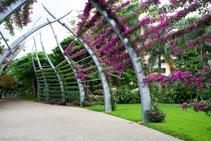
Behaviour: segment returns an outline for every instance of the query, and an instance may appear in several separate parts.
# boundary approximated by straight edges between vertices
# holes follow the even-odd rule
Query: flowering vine
[[[16,26],[20,28],[22,28],[22,27],[27,25],[30,21],[31,23],[30,16],[32,12],[32,5],[37,1],[35,0],[30,0],[26,2],[21,8],[17,10],[7,19],[6,18],[5,25],[6,29],[9,30],[12,35],[14,35],[14,26]],[[7,7],[11,5],[11,4],[16,2],[16,0],[9,0],[11,1],[6,0],[2,0],[0,3],[0,12],[4,12],[7,8]]]

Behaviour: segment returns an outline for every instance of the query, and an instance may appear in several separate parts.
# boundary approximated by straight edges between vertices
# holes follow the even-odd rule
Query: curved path
[[[33,102],[18,100],[12,100],[4,101],[0,100],[0,141],[180,141],[180,140],[140,125],[132,122],[108,115],[103,113],[97,112],[75,107],[60,106],[54,105],[50,105]]]

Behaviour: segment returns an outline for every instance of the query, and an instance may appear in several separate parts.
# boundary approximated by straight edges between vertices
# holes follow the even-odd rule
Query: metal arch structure
[[[36,69],[35,67],[38,76],[37,79],[37,81],[40,85],[40,98],[37,99],[42,102],[43,102],[59,104],[66,104],[61,102],[61,86],[58,80],[58,78],[54,70],[51,66],[47,60],[46,55],[45,58],[42,62],[39,59],[38,54],[36,49],[36,51],[37,58]],[[70,94],[74,94],[74,89],[78,89],[74,85],[77,84],[77,82],[73,82],[70,84],[74,86],[70,86],[68,88],[67,83],[71,82],[70,81],[66,82],[67,81],[65,77],[63,77],[68,75],[68,80],[71,80],[72,76],[71,78],[72,73],[73,72],[69,71],[72,70],[70,67],[68,67],[71,70],[69,70],[67,69],[66,68],[66,66],[69,66],[66,61],[65,60],[55,66],[55,68],[59,74],[64,86],[65,98],[65,102],[69,102],[67,101],[70,100]],[[60,69],[65,69],[65,70],[65,71]],[[77,93],[80,91],[76,91]],[[65,64],[63,63],[66,62]],[[70,87],[71,87],[71,91],[70,88]],[[42,65],[43,63],[43,67]]]
[[[103,87],[104,92],[105,106],[105,110],[106,112],[110,112],[111,110],[111,99],[109,87],[106,77],[106,76],[103,71],[103,69],[97,57],[89,46],[79,37],[78,37],[66,26],[67,29],[72,33],[74,37],[80,41],[84,46],[87,51],[88,52],[95,63],[98,69],[101,79],[101,80]],[[12,43],[10,47],[11,49],[6,50],[6,51],[3,56],[1,56],[0,60],[0,64],[2,64],[2,63],[5,58],[5,57],[9,56],[13,49],[14,49],[27,38],[32,34],[38,30],[48,25],[49,25],[49,21],[48,23],[45,23],[39,26],[34,28],[26,33],[20,37],[15,41]],[[68,13],[60,18],[50,22],[51,23],[58,21],[63,18],[67,15],[70,13]],[[4,67],[6,66],[5,64]]]
[[[46,99],[47,103],[49,100],[49,96],[47,92],[49,91],[49,87],[47,82],[45,74],[42,72],[43,68],[41,63],[39,57],[37,49],[37,46],[35,38],[33,38],[35,50],[36,59],[38,64],[39,69],[41,70],[41,74],[44,82],[45,91],[44,92],[46,95]],[[38,93],[38,100],[41,100],[40,93]],[[37,76],[37,81],[39,84],[38,78]],[[33,59],[32,61],[34,61]],[[36,68],[35,69],[36,71]]]
[[[41,91],[40,86],[41,88],[39,81],[38,80],[38,76],[35,64],[35,60],[33,54],[32,57],[32,64],[33,68],[37,81],[36,80],[37,88],[37,98],[39,101],[40,97],[40,93]],[[34,52],[33,49],[34,49],[34,45],[32,48],[32,52]]]
[[[0,14],[0,24],[6,19],[15,11],[25,4],[25,3],[29,1],[30,0],[17,0],[16,2],[11,4],[11,5],[6,8],[8,9],[6,9],[2,12]]]
[[[2,64],[3,60],[8,56],[9,56],[12,51],[20,44],[31,35],[37,31],[50,24],[50,23],[54,23],[55,22],[65,17],[71,13],[72,12],[68,12],[68,13],[61,17],[52,21],[49,23],[49,22],[44,23],[32,29],[26,33],[21,36],[17,39],[10,45],[10,49],[6,50],[2,56],[0,58],[0,64]],[[3,66],[3,67],[4,68],[6,65]]]
[[[78,88],[79,86],[80,98],[80,105],[82,108],[85,98],[85,93],[84,88],[82,84],[81,80],[78,76],[78,75],[76,71],[77,71],[71,59],[70,61],[67,56],[64,55],[64,51],[60,43],[59,42],[59,41],[57,37],[54,29],[51,23],[48,25],[50,25],[52,32],[54,36],[54,38],[58,47],[59,47],[60,51],[62,55],[69,65],[73,71],[74,75],[77,80]]]
[[[96,3],[92,1],[91,1],[93,6],[97,9],[97,11],[101,13],[101,15],[102,15],[113,30],[118,36],[122,42],[122,43],[127,51],[130,58],[132,62],[134,68],[138,83],[140,95],[141,95],[142,111],[142,119],[143,123],[147,122],[148,120],[144,113],[146,111],[151,109],[151,99],[149,89],[147,84],[144,84],[143,80],[145,77],[140,60],[138,57],[138,56],[134,49],[130,43],[129,39],[126,37],[124,37],[120,31],[120,28],[117,22],[111,17],[109,15],[108,11],[107,11],[102,8]]]
[[[18,53],[18,52],[14,54],[13,52],[16,48],[19,45],[26,39],[31,35],[37,31],[48,25],[53,23],[67,16],[70,12],[68,12],[68,13],[61,17],[52,21],[49,21],[38,26],[32,29],[26,33],[24,34],[13,42],[7,50],[5,50],[5,52],[0,58],[0,63],[1,65],[3,61],[6,57],[11,56],[9,57],[14,58]],[[79,90],[81,97],[81,106],[84,100],[84,88],[82,86],[78,87],[80,88]],[[38,57],[37,50],[36,52],[36,59],[38,62],[39,68],[42,69],[43,69]],[[46,79],[44,75],[43,73],[46,90],[50,89],[48,87],[48,85]],[[7,65],[8,64],[3,64],[3,70]],[[81,84],[81,82],[78,78],[79,83]],[[70,63],[72,63],[69,60],[67,61]],[[36,47],[36,42],[34,42],[35,44]],[[67,56],[66,58],[68,59]],[[48,99],[47,100],[48,102]]]
[[[48,62],[50,66],[53,70],[55,73],[60,85],[61,93],[61,97],[62,103],[65,103],[64,89],[63,82],[60,76],[58,71],[56,69],[54,65],[51,61],[45,49],[42,39],[41,34],[40,33],[40,43],[43,51]]]
[[[111,96],[109,87],[107,79],[105,74],[103,70],[103,68],[99,60],[92,49],[89,46],[83,39],[78,36],[72,31],[70,27],[69,27],[64,23],[60,21],[62,20],[57,20],[58,24],[59,23],[71,33],[84,47],[90,55],[92,59],[97,67],[101,80],[103,88],[104,96],[105,112],[110,112],[112,111],[111,102]],[[43,4],[43,7],[49,15],[51,15],[52,18],[56,19],[56,18]]]

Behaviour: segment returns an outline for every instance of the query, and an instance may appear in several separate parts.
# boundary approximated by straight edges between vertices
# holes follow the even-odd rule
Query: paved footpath
[[[14,100],[4,101],[0,100],[0,141],[182,141],[175,138],[154,130],[138,124],[122,119],[105,114],[104,113],[96,112],[85,109],[74,107],[61,106],[44,104],[39,103],[20,100]]]

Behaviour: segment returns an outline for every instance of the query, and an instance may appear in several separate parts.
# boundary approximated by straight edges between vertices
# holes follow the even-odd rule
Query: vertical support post
[[[44,80],[45,88],[46,92],[45,90],[46,96],[47,103],[48,103],[50,98],[49,95],[49,89],[48,84],[46,78],[46,77],[43,72],[42,73],[43,68],[38,55],[37,46],[35,38],[33,38],[35,48],[35,52],[36,58],[39,68],[40,68],[43,79]],[[37,100],[40,100],[40,97],[38,97],[39,99]]]
[[[32,63],[34,72],[36,77],[37,89],[37,100],[41,99],[40,98],[40,85],[38,79],[38,77],[35,64],[33,54],[32,57]],[[34,48],[35,47],[32,47],[32,53]]]
[[[94,52],[84,40],[76,35],[71,29],[71,28],[66,25],[65,23],[61,22],[61,20],[58,20],[58,22],[72,34],[75,38],[79,40],[84,47],[92,58],[98,70],[101,80],[103,88],[104,96],[105,112],[110,112],[112,111],[111,102],[111,96],[109,87],[108,82],[106,78],[106,76],[104,72],[103,73],[103,68],[97,57],[94,53]],[[43,7],[49,15],[51,15],[52,18],[56,19],[56,18],[43,4]]]
[[[11,49],[7,41],[1,31],[0,30],[0,34],[6,45],[7,45],[8,49]]]
[[[37,98],[39,101],[40,97],[40,84],[39,83],[37,74],[35,65],[34,58],[32,56],[32,61],[33,69],[35,73],[37,86]]]
[[[62,55],[68,63],[71,68],[72,69],[74,74],[76,78],[79,89],[80,95],[80,105],[82,108],[85,98],[85,93],[81,80],[78,76],[77,71],[76,73],[76,69],[74,65],[71,60],[69,60],[67,56],[64,55],[64,51],[61,45],[62,44],[60,44],[54,29],[51,23],[49,24],[51,28],[53,34],[58,47],[59,47],[60,50]]]
[[[53,64],[48,56],[48,55],[45,50],[45,48],[43,44],[41,34],[40,35],[40,41],[42,49],[49,64],[54,71],[59,82],[61,91],[61,96],[62,104],[66,103],[65,102],[65,98],[64,89],[63,82],[58,72]]]
[[[145,112],[150,109],[151,109],[151,101],[150,92],[147,84],[144,84],[143,80],[145,77],[144,73],[142,69],[142,66],[137,54],[134,49],[131,45],[131,44],[128,38],[124,37],[121,32],[117,22],[111,17],[110,17],[108,12],[102,8],[96,3],[92,1],[93,6],[98,10],[105,19],[109,25],[113,28],[114,32],[116,32],[116,33],[122,42],[122,43],[126,49],[129,55],[133,65],[136,75],[138,83],[140,93],[141,97],[142,111],[142,122],[144,123],[148,122],[148,120],[146,116],[145,117]]]
[[[96,65],[100,76],[103,88],[104,94],[105,111],[106,112],[110,112],[112,111],[111,102],[111,98],[109,86],[107,81],[105,73],[103,72],[103,68],[100,63],[97,57],[92,50],[83,40],[84,39],[79,38],[79,40],[83,45],[86,49],[92,58]]]

